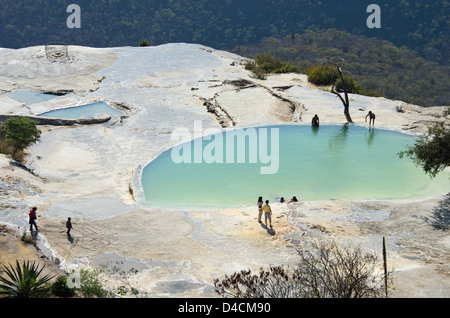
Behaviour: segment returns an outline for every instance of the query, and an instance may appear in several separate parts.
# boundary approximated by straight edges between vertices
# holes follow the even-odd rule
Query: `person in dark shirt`
[[[34,207],[30,210],[29,215],[29,221],[30,227],[30,231],[31,233],[34,225],[35,230],[38,231],[38,228],[36,223],[37,215],[36,213],[37,209],[38,208]]]
[[[313,125],[311,126],[318,127],[320,125],[320,121],[318,115],[316,114],[313,118],[311,124]]]
[[[69,217],[66,223],[67,232],[66,232],[68,236],[70,236],[70,232],[73,227],[72,228],[71,218]]]

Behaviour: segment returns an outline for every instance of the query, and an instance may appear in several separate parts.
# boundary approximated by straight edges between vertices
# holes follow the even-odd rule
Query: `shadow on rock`
[[[441,230],[445,231],[449,229],[450,221],[450,196],[447,196],[445,199],[441,200],[432,212],[432,217],[428,220],[427,221],[434,229]]]
[[[273,236],[274,234],[275,236],[275,229],[274,231],[273,227],[267,227],[264,223],[260,223],[262,228],[266,230],[268,234]]]

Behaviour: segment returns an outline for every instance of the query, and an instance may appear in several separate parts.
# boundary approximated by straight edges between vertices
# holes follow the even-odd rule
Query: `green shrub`
[[[277,58],[266,52],[267,53],[262,53],[255,56],[255,61],[258,66],[267,73],[287,73],[298,72],[298,68],[288,62],[283,61]]]
[[[151,46],[151,43],[148,41],[144,39],[140,41],[139,45],[140,47],[144,47]]]
[[[75,289],[73,288],[69,288],[67,284],[67,277],[65,276],[59,276],[55,281],[50,287],[52,294],[57,295],[55,296],[66,298],[75,296]]]
[[[263,69],[257,66],[255,62],[248,62],[245,67],[246,69],[251,71],[252,73],[252,77],[262,80],[265,80],[267,77],[267,72]]]
[[[248,62],[245,66],[246,69],[252,71],[254,77],[260,79],[266,79],[267,74],[271,74],[292,73],[300,71],[298,67],[288,62],[283,61],[277,58],[266,52],[256,55],[254,61]]]
[[[319,65],[311,68],[307,71],[308,81],[313,84],[319,86],[335,85],[335,89],[339,92],[343,92],[344,90],[342,83],[335,66],[331,65]],[[349,75],[343,73],[343,77],[347,88],[347,93],[361,93],[361,86]]]
[[[95,271],[87,270],[81,270],[80,275],[81,273],[81,285],[79,289],[80,293],[86,298],[93,298],[97,297],[101,298],[107,296],[107,291],[103,289],[103,286],[99,276],[100,272],[96,270]]]
[[[307,71],[308,79],[309,82],[315,85],[320,86],[332,85],[337,78],[337,72],[335,72],[334,67],[335,66],[329,65],[319,65],[313,67]]]
[[[37,122],[23,117],[18,117],[16,118],[10,118],[7,120],[2,128],[2,135],[4,132],[5,139],[9,146],[13,147],[12,155],[15,156],[18,152],[23,150],[31,144],[39,140],[41,132],[37,127]]]
[[[361,89],[361,87],[351,76],[347,75],[344,74],[343,76],[346,86],[348,94],[349,93],[353,93],[357,94],[360,93]],[[344,90],[341,79],[339,78],[337,78],[336,82],[335,80],[336,90],[339,92],[344,92]]]

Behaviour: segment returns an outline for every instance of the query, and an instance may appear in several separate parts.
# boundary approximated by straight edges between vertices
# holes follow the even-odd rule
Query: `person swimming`
[[[318,116],[316,113],[312,120],[311,125],[317,127],[320,125],[320,121]]]

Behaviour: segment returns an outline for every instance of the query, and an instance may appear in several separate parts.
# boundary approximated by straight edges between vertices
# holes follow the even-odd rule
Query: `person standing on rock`
[[[70,236],[70,232],[73,227],[72,226],[71,219],[70,216],[66,222],[67,234],[69,236]]]
[[[29,215],[29,220],[30,228],[30,232],[32,232],[33,225],[36,231],[37,233],[38,229],[36,222],[37,216],[36,212],[38,208],[34,207],[30,210]]]
[[[373,111],[369,111],[365,118],[365,122],[367,122],[367,117],[369,117],[369,129],[372,126],[373,129],[375,123],[375,119],[376,117],[374,113],[371,112]]]
[[[257,205],[258,209],[258,223],[259,223],[263,222],[261,221],[263,210],[263,198],[260,196],[258,199]]]
[[[269,200],[266,200],[265,203],[266,203],[263,208],[265,215],[265,224],[267,228],[267,221],[269,218],[270,226],[271,228],[272,226],[271,221],[271,217],[272,213],[271,208],[269,204]]]

